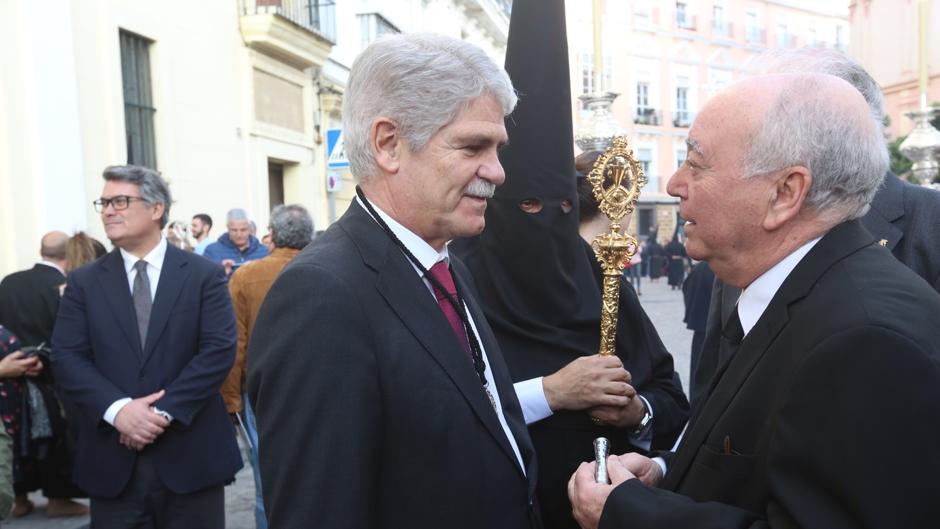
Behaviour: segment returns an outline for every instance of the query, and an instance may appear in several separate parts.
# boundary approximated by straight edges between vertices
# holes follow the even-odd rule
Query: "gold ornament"
[[[624,263],[634,256],[639,245],[635,237],[623,232],[621,225],[623,218],[634,211],[641,189],[647,182],[647,178],[624,137],[618,136],[613,139],[612,144],[596,161],[588,177],[600,209],[610,220],[610,231],[596,236],[591,244],[604,273],[601,325],[600,355],[615,355],[616,332],[619,307],[619,289]]]

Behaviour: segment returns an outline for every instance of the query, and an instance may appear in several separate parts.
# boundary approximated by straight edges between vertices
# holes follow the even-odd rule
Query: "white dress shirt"
[[[146,268],[149,280],[151,293],[151,302],[155,298],[157,287],[167,248],[167,240],[161,236],[160,243],[142,259],[148,264]],[[128,281],[129,292],[133,296],[133,285],[137,275],[135,265],[140,259],[121,248],[120,251]],[[108,407],[104,414],[104,420],[112,425],[119,411],[133,399],[128,397],[117,400]]]
[[[443,260],[449,263],[449,255],[446,245],[440,253],[418,236],[392,218],[373,203],[373,208],[396,236],[425,269],[429,270],[438,262]],[[502,410],[500,396],[492,373],[490,364],[474,321],[465,304],[465,308],[473,332],[476,337],[481,349],[481,354],[486,365],[485,374],[488,389],[496,403],[495,409],[500,424],[517,458],[521,469],[525,472],[525,466],[517,442],[509,428]],[[433,299],[438,303],[431,284],[423,275],[418,267],[411,263],[417,274],[421,277]],[[357,197],[357,201],[368,212],[361,200]]]
[[[818,237],[809,241],[798,248],[753,281],[743,290],[737,302],[737,309],[745,337],[751,331],[767,308],[781,286],[786,279],[804,257],[822,238]],[[665,475],[666,465],[663,459],[658,457],[654,459],[661,467]],[[671,451],[676,451],[686,431],[685,428]]]

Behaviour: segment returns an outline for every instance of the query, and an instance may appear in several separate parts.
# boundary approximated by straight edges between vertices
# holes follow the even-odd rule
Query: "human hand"
[[[19,350],[8,354],[0,360],[0,378],[14,378],[26,375],[29,376],[36,376],[29,373],[37,374],[42,370],[42,365],[40,360],[37,356],[27,357]]]
[[[607,499],[614,488],[629,479],[635,479],[634,475],[625,467],[616,456],[609,456],[607,464],[608,475],[612,484],[600,484],[595,481],[596,462],[582,463],[570,479],[568,485],[568,494],[572,507],[572,515],[583,529],[593,529],[597,527]]]
[[[123,434],[119,434],[119,442],[128,448],[137,451],[141,450],[147,445],[142,443],[138,443],[134,441],[129,437]]]
[[[151,443],[169,426],[169,422],[162,416],[151,410],[152,404],[164,396],[166,390],[161,390],[144,397],[134,399],[123,407],[118,413],[114,421],[114,425],[121,435],[121,443],[138,450]]]
[[[636,394],[635,390],[630,386],[633,395],[625,406],[616,407],[614,406],[599,406],[592,409],[590,415],[594,418],[604,423],[623,428],[634,428],[639,425],[646,413],[646,407],[642,400]]]
[[[652,459],[633,452],[617,456],[610,456],[611,460],[616,459],[620,465],[642,482],[644,485],[652,487],[658,486],[663,477],[662,467]]]
[[[624,369],[619,357],[611,356],[592,355],[578,358],[556,372],[543,378],[543,387],[548,404],[553,411],[565,409],[578,410],[598,406],[622,407],[627,405],[631,397],[635,396],[635,391],[629,384],[631,377],[630,373]]]
[[[235,263],[233,259],[224,259],[221,263],[224,269],[226,277],[232,274]]]

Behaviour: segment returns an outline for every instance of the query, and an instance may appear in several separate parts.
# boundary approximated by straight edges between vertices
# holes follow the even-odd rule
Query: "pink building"
[[[644,235],[657,228],[659,240],[669,239],[675,229],[678,200],[665,193],[667,180],[686,157],[685,138],[698,110],[712,94],[748,73],[754,58],[766,49],[776,47],[828,46],[844,49],[849,45],[846,1],[762,0],[638,0],[633,2],[607,0],[603,26],[603,72],[599,90],[621,93],[612,108],[615,118],[629,138],[635,154],[644,166],[649,182],[643,191],[630,231]],[[592,2],[587,0],[569,0],[566,4],[575,132],[588,115],[577,96],[594,91]]]

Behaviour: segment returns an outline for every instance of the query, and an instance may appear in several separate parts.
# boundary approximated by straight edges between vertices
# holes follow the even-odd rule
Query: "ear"
[[[154,221],[159,221],[163,215],[165,209],[165,205],[161,203],[155,203],[153,212],[150,218]]]
[[[379,117],[372,124],[369,137],[371,149],[375,162],[384,173],[396,173],[400,166],[400,157],[403,144],[398,125],[393,121],[387,118]]]
[[[794,218],[800,213],[811,186],[812,176],[808,168],[800,166],[794,166],[782,170],[778,175],[773,185],[773,193],[770,199],[768,208],[762,223],[763,228],[769,231],[776,230]]]

